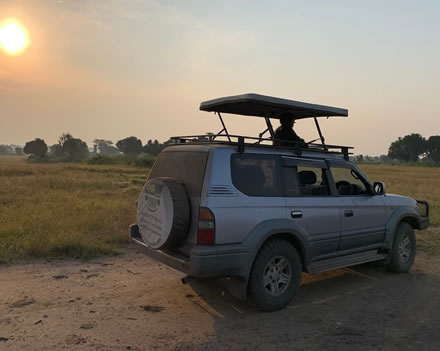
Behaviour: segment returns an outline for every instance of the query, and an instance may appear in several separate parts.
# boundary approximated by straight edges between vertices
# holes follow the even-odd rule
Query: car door
[[[329,163],[332,180],[334,182],[339,199],[341,211],[341,237],[340,244],[338,249],[339,253],[347,253],[360,251],[377,248],[384,239],[385,233],[385,203],[383,195],[375,195],[370,183],[360,170],[352,164],[346,162],[330,161]]]
[[[340,209],[339,198],[331,195],[328,182],[327,167],[326,163],[322,160],[318,160],[288,157],[283,157],[283,175],[285,188],[286,210],[286,217],[294,221],[305,229],[308,235],[308,240],[310,251],[311,260],[318,260],[335,255],[340,242]]]

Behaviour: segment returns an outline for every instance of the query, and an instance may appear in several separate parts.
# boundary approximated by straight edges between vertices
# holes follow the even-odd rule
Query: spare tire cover
[[[186,237],[188,231],[190,219],[190,211],[189,200],[182,185],[173,178],[169,178],[162,177],[148,180],[144,186],[138,200],[137,219],[140,233],[142,238],[147,245],[155,249],[168,248],[180,245]]]

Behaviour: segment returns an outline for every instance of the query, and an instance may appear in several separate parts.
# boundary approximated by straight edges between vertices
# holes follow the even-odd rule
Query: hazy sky
[[[39,136],[49,144],[54,144],[60,134],[67,131],[91,144],[94,138],[106,138],[115,141],[134,134],[145,143],[148,139],[166,140],[169,136],[219,131],[220,126],[214,115],[198,111],[200,102],[217,97],[251,92],[340,107],[349,109],[349,117],[322,120],[322,128],[328,143],[354,146],[356,154],[385,154],[391,141],[415,131],[426,137],[440,134],[440,121],[437,115],[440,108],[440,1],[234,1],[82,0],[0,0],[0,20],[10,17],[18,18],[27,28],[32,42],[21,56],[8,56],[0,51],[0,144],[22,143]],[[265,128],[263,119],[234,116],[224,116],[230,132],[252,135]],[[296,124],[297,133],[308,141],[317,137],[313,121],[303,120]]]

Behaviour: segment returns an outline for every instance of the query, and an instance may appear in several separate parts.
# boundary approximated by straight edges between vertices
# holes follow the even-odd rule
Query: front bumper
[[[175,269],[185,273],[191,276],[203,278],[206,277],[230,277],[237,276],[246,277],[248,272],[249,254],[249,250],[245,247],[241,245],[204,246],[197,246],[192,249],[189,257],[180,254],[169,250],[156,250],[149,247],[143,240],[139,232],[139,228],[137,224],[132,224],[129,229],[130,241],[135,248],[152,258]]]
[[[416,200],[417,202],[417,206],[421,215],[421,216],[418,220],[418,230],[422,230],[426,229],[429,225],[429,219],[430,209],[429,204],[427,201],[421,200]]]
[[[418,220],[418,228],[419,230],[423,230],[427,228],[428,228],[429,224],[429,218],[428,218],[423,217]]]

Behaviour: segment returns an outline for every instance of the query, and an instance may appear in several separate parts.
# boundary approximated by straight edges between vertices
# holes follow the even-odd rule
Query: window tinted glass
[[[295,167],[284,167],[283,170],[283,177],[285,189],[285,195],[288,197],[293,197],[298,196],[300,195],[299,184],[298,186],[297,168]]]
[[[369,194],[364,180],[353,170],[349,168],[339,167],[331,167],[332,175],[336,185],[337,190],[339,195],[345,195],[343,196],[352,195],[362,195]]]
[[[264,196],[271,197],[282,196],[282,189],[279,178],[279,158],[275,156],[267,155],[233,154],[231,157],[231,171],[232,181],[235,187],[243,193],[250,196]]]
[[[185,188],[189,195],[200,196],[208,153],[206,152],[171,152],[162,152],[159,156],[150,174],[149,178],[164,177],[170,177],[176,180],[185,186]]]
[[[299,185],[300,195],[305,196],[325,196],[330,195],[329,190],[327,178],[325,174],[325,170],[317,167],[305,167],[300,165],[297,167],[298,181]]]

